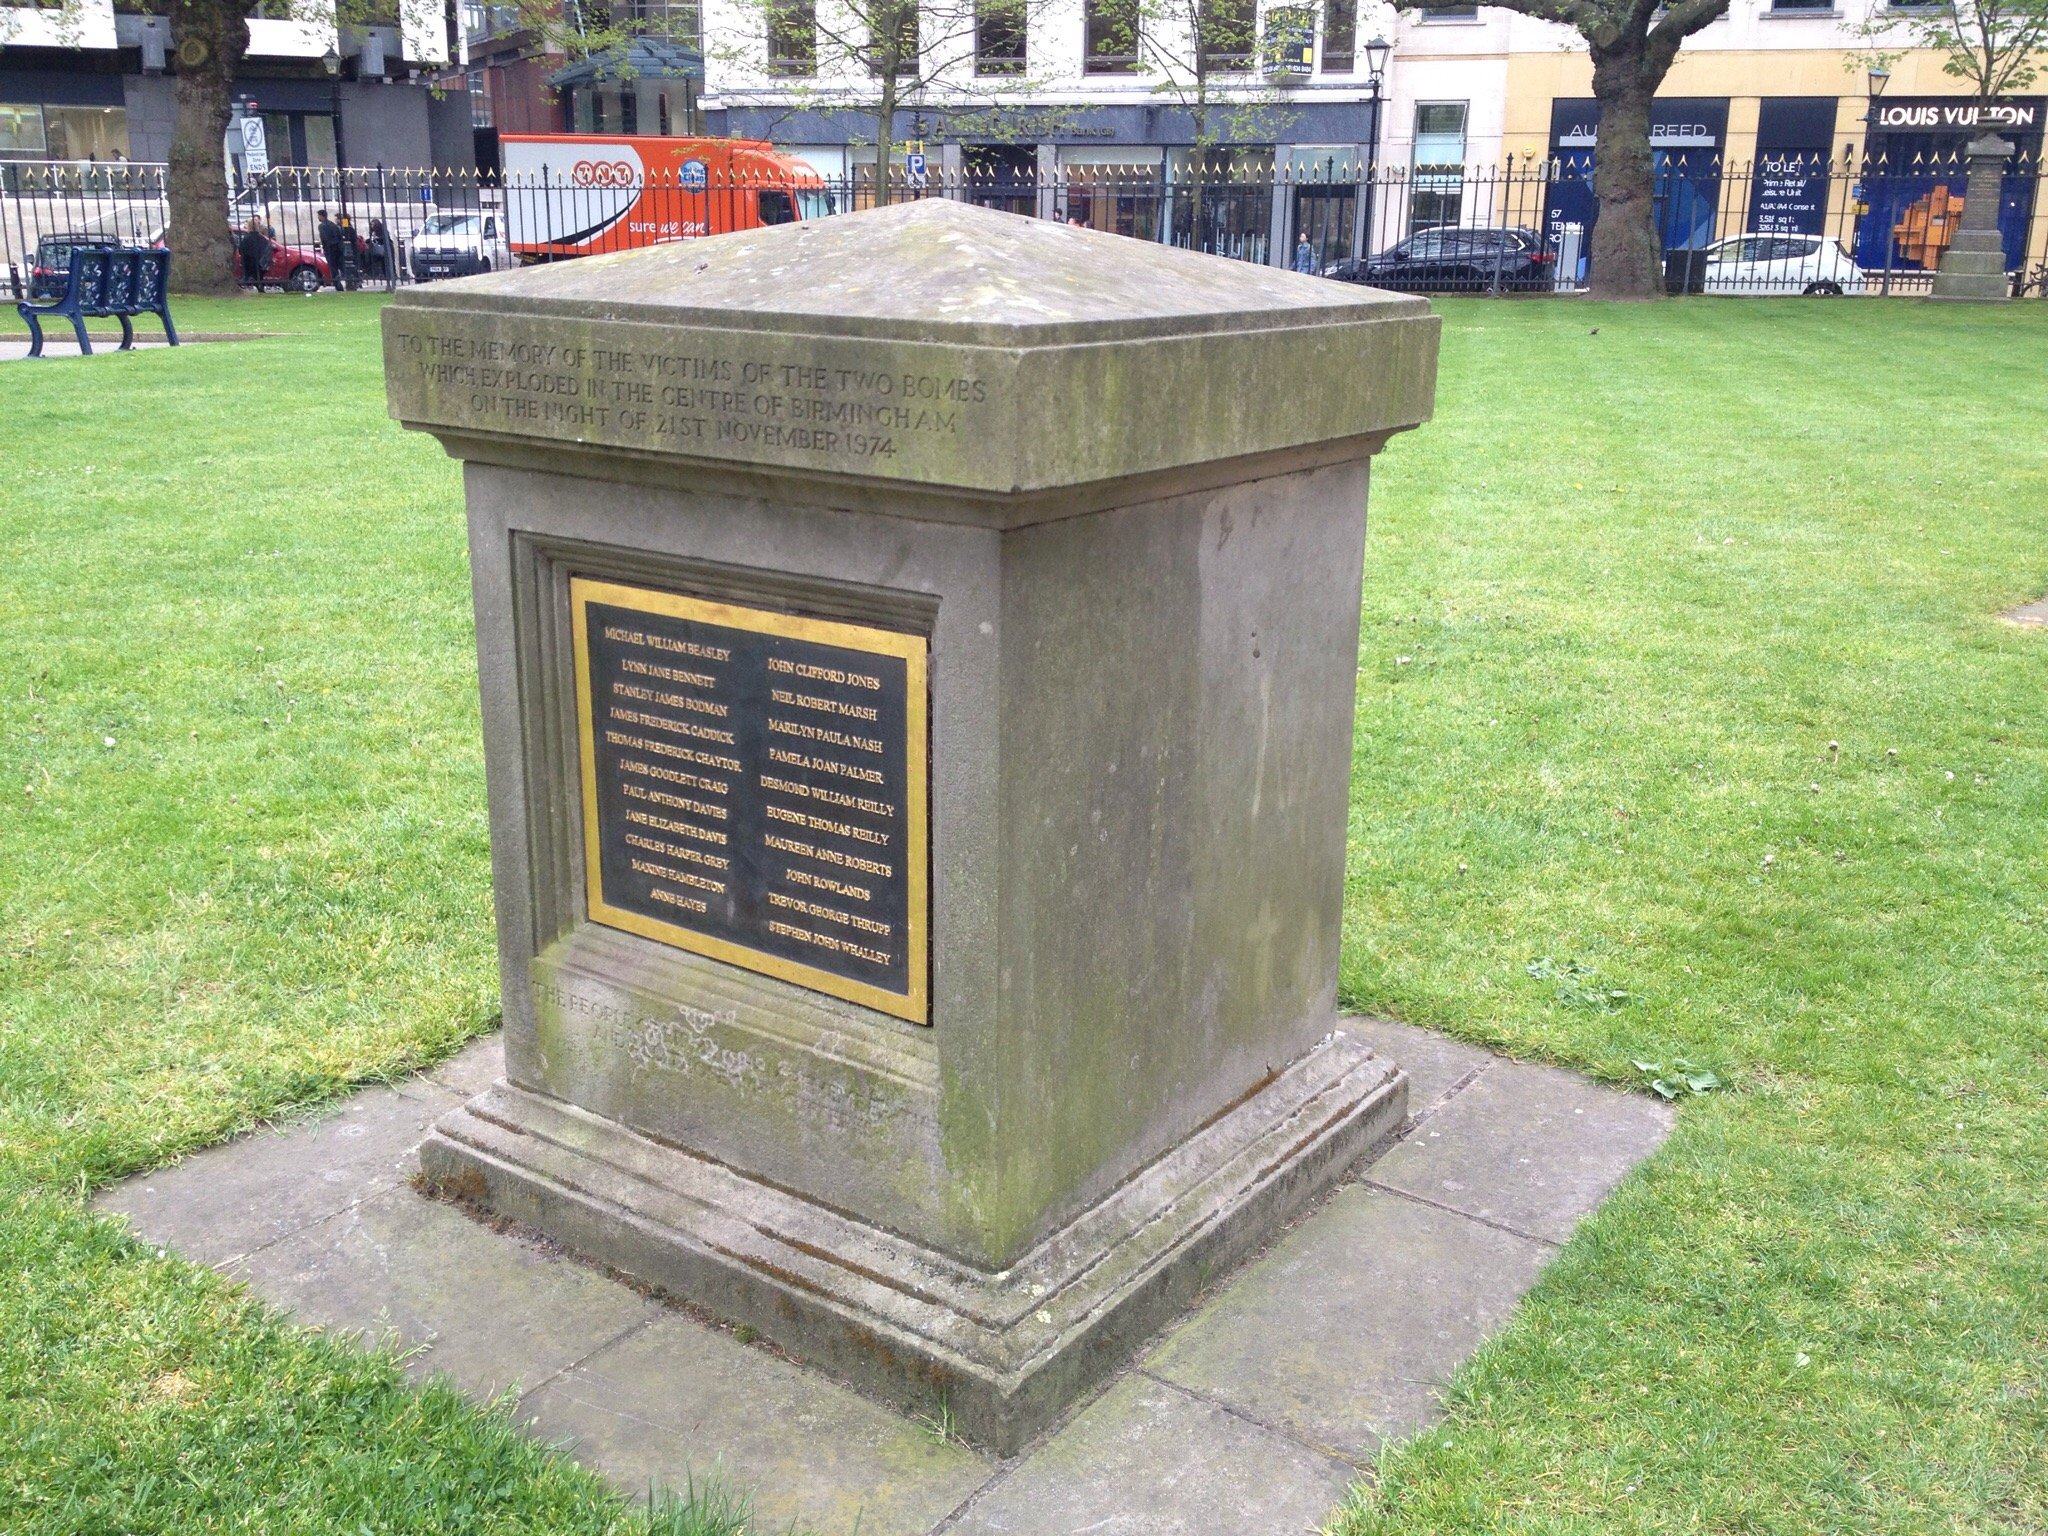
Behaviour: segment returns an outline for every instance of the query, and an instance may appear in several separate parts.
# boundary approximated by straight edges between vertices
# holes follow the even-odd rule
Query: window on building
[[[125,107],[44,105],[41,110],[48,158],[59,160],[98,161],[122,161],[128,158],[128,131]]]
[[[816,72],[817,38],[815,0],[777,0],[768,11],[768,64],[771,75],[790,77],[811,75]]]
[[[637,31],[644,35],[663,38],[693,49],[701,49],[701,7],[697,0],[630,0],[630,13]]]
[[[38,103],[0,103],[0,158],[44,158],[47,151],[42,109]]]
[[[1084,74],[1097,75],[1136,73],[1139,67],[1140,0],[1085,0]]]
[[[1463,174],[1466,149],[1467,103],[1417,103],[1416,111],[1409,212],[1411,228],[1421,229],[1457,223],[1462,211]]]
[[[1774,13],[1831,12],[1837,8],[1833,0],[1770,0],[1769,10]]]
[[[1320,66],[1323,73],[1352,73],[1355,68],[1357,17],[1357,0],[1324,0],[1323,40]]]
[[[493,125],[490,96],[487,87],[485,72],[481,70],[472,70],[467,73],[467,84],[473,127],[488,128]]]
[[[890,72],[884,65],[892,56],[896,63],[895,74],[915,73],[914,62],[919,56],[919,8],[916,0],[881,0],[870,17],[870,73],[879,76]]]
[[[1476,4],[1464,5],[1440,5],[1426,6],[1421,9],[1419,19],[1424,22],[1447,21],[1468,21],[1477,19],[1478,8]]]
[[[1197,0],[1199,66],[1204,73],[1247,71],[1252,68],[1256,38],[1256,0]]]
[[[328,114],[305,114],[301,120],[304,146],[303,164],[313,167],[332,168],[338,164],[334,117]]]
[[[1027,11],[1023,0],[977,0],[975,16],[976,30],[975,74],[983,76],[1019,75],[1025,73],[1027,57]]]

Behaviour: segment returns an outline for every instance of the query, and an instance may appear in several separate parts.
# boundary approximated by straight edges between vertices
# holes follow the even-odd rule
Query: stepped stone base
[[[1408,1076],[1353,1035],[1334,1030],[1304,1056],[1004,1270],[992,1273],[566,1104],[502,1081],[441,1121],[421,1152],[424,1172],[446,1190],[594,1256],[638,1281],[695,1303],[904,1410],[931,1415],[943,1404],[967,1438],[1005,1456],[1015,1451],[1083,1392],[1119,1367],[1133,1348],[1328,1189],[1406,1117]]]
[[[2002,239],[1996,231],[1961,231],[1941,260],[1934,280],[1932,296],[1936,300],[2001,301],[2010,299],[2011,283],[2006,269]]]

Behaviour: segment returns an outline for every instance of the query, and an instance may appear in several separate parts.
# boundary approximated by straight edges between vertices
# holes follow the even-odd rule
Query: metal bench
[[[122,331],[121,351],[134,349],[133,315],[154,314],[160,318],[169,345],[179,344],[168,306],[169,251],[155,247],[79,246],[71,248],[62,296],[46,303],[20,302],[15,306],[31,331],[30,357],[41,357],[44,339],[40,319],[52,315],[71,320],[82,355],[93,353],[85,322],[87,318],[118,318]]]

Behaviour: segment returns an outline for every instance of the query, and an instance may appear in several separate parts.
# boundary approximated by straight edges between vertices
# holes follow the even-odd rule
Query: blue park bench
[[[169,251],[161,248],[79,244],[70,248],[62,293],[46,303],[20,302],[15,306],[30,328],[32,341],[28,356],[41,356],[44,339],[40,319],[51,315],[70,319],[83,355],[93,352],[85,324],[86,318],[117,317],[124,335],[119,350],[133,350],[134,332],[130,316],[152,313],[160,317],[169,345],[179,345],[167,298]]]

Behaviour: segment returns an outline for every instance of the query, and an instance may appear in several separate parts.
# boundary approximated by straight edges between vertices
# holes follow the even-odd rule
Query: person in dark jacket
[[[370,222],[367,240],[366,259],[370,275],[379,281],[389,284],[395,273],[393,249],[388,227],[382,218],[373,218]]]
[[[259,217],[252,215],[238,238],[237,245],[244,281],[262,291],[272,257],[272,243]]]
[[[341,287],[342,269],[342,251],[344,235],[339,225],[331,218],[327,209],[321,207],[318,211],[316,226],[317,238],[330,273],[330,280],[337,289]]]

